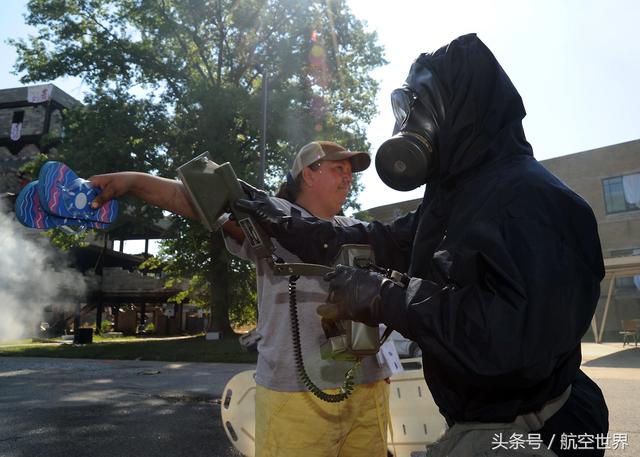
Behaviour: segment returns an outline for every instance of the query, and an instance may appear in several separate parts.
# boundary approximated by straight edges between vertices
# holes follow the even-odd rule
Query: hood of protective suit
[[[445,183],[466,176],[484,165],[498,160],[506,155],[521,154],[532,154],[531,149],[525,138],[521,122],[526,113],[520,96],[509,78],[487,46],[474,33],[460,37],[435,52],[421,54],[411,67],[406,83],[417,95],[423,105],[433,104],[433,85],[439,88],[441,105],[437,110],[439,130],[435,142],[437,172],[430,173],[429,185],[434,181]]]
[[[491,168],[498,168],[514,157],[534,156],[531,147],[525,137],[521,122],[526,113],[520,96],[509,78],[487,46],[473,33],[458,38],[433,53],[422,53],[411,67],[406,83],[422,100],[425,93],[433,93],[433,85],[437,82],[442,101],[437,120],[439,126],[435,142],[435,166],[437,171],[429,174],[424,198],[419,211],[409,270],[409,275],[423,278],[428,275],[429,263],[422,260],[431,258],[446,231],[456,193],[464,187],[464,183],[476,179],[484,179],[488,187],[496,184],[486,177]]]

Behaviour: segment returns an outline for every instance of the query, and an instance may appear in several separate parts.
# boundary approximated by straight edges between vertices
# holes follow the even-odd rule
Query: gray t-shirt
[[[256,383],[273,390],[286,391],[303,391],[307,390],[298,378],[294,358],[289,308],[288,276],[275,276],[268,263],[262,259],[256,263],[256,259],[246,240],[242,245],[226,234],[225,241],[228,251],[236,256],[253,262],[257,267],[258,321],[257,331],[261,338],[257,345],[259,353],[256,374]],[[297,282],[297,304],[302,354],[306,371],[313,382],[322,389],[339,387],[343,383],[345,374],[354,362],[338,362],[330,360],[322,360],[320,356],[320,346],[326,339],[316,312],[317,306],[325,301],[328,294],[328,283],[320,276],[301,276]],[[356,383],[368,383],[389,377],[392,371],[385,365],[381,366],[375,355],[364,358],[361,368],[356,374]],[[292,207],[298,208],[304,218],[312,216],[306,210],[285,200],[273,197],[272,201],[282,210],[290,215]],[[278,256],[288,263],[301,263],[299,258],[281,246],[276,240],[272,240]],[[348,226],[361,222],[352,218],[337,215],[333,220],[334,225]],[[319,241],[310,239],[310,243]]]

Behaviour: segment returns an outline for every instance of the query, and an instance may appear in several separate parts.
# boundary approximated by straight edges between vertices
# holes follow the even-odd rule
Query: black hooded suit
[[[327,263],[342,243],[368,243],[373,246],[377,264],[407,273],[412,278],[406,290],[399,287],[382,289],[382,321],[420,344],[423,352],[424,375],[436,402],[449,422],[512,422],[520,414],[536,411],[574,384],[570,399],[542,430],[544,438],[563,433],[595,434],[607,432],[607,409],[599,388],[579,370],[581,359],[581,339],[589,327],[599,296],[604,269],[595,218],[588,204],[536,161],[522,127],[525,109],[517,91],[490,51],[475,35],[465,35],[432,54],[422,54],[413,65],[405,84],[419,95],[422,74],[426,68],[437,78],[443,98],[444,110],[435,144],[436,160],[421,207],[388,225],[377,222],[342,229],[319,223],[308,229],[304,242],[288,239],[282,243],[307,261]],[[311,244],[309,238],[330,242]]]

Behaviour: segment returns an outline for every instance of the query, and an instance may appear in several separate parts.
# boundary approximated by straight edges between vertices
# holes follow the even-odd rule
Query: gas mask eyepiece
[[[402,129],[408,120],[412,108],[417,98],[413,92],[406,88],[400,88],[394,90],[391,94],[391,101],[392,109],[396,122],[397,128]]]
[[[430,128],[422,128],[425,124],[426,113],[420,110],[420,105],[417,95],[409,88],[405,86],[392,92],[391,97],[392,110],[396,121],[393,137],[384,142],[379,148],[376,154],[375,163],[378,174],[384,183],[395,190],[404,191],[413,190],[426,183],[427,177],[433,166],[433,148],[430,136]],[[431,121],[425,125],[434,125]]]

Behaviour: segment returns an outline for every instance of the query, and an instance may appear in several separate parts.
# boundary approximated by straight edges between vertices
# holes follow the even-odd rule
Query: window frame
[[[627,175],[618,175],[601,179],[604,205],[606,215],[611,215],[639,211],[640,207],[632,204],[629,204],[624,196],[624,190],[622,182],[623,177]],[[610,210],[610,206],[608,202],[612,200],[611,195],[606,192],[610,187],[609,183],[614,180],[619,180],[620,185],[622,188],[622,198],[626,209],[618,210]],[[640,173],[629,173],[628,175],[635,175]]]

